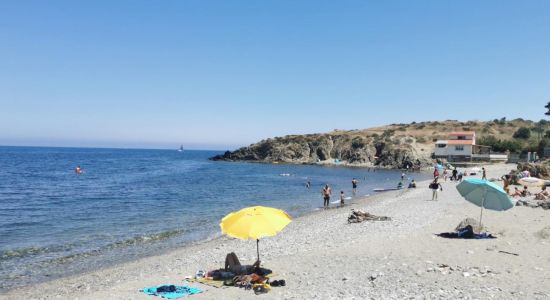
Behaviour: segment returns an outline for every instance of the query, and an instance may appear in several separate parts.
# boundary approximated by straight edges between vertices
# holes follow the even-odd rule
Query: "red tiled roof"
[[[448,143],[448,145],[473,145],[473,140],[449,140]]]
[[[449,136],[464,135],[475,135],[475,131],[463,131],[461,132],[453,132],[449,133]]]

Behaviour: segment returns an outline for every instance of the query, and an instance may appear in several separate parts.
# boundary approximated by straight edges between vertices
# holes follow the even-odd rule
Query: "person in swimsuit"
[[[340,194],[340,207],[343,207],[344,206],[345,198],[344,200],[345,196],[344,191],[341,191]]]
[[[536,194],[535,195],[535,200],[545,200],[550,198],[550,195],[546,189],[546,186],[542,186],[541,190],[542,191]]]
[[[353,195],[356,195],[357,186],[358,182],[355,177],[354,179],[353,177],[352,182],[352,187]]]
[[[503,187],[504,191],[508,194],[510,194],[510,188],[511,180],[510,175],[507,174],[501,177],[501,178],[503,181]]]
[[[332,193],[331,189],[327,183],[323,189],[322,188],[322,193],[324,201],[324,208],[329,208],[331,193]]]
[[[80,166],[79,164],[75,169],[75,174],[77,175],[81,175],[82,171],[81,167]]]
[[[483,166],[482,171],[482,180],[487,180],[486,174],[486,170]]]

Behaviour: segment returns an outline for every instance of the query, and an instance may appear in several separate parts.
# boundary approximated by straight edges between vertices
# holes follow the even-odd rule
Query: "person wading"
[[[324,201],[324,208],[328,208],[329,207],[330,199],[332,191],[328,184],[327,183],[323,189],[322,188],[322,193]]]

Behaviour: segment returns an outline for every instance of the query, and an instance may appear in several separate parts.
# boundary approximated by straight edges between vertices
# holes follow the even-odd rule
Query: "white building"
[[[435,142],[435,147],[434,156],[437,158],[444,158],[450,161],[461,161],[484,160],[492,160],[494,161],[499,160],[506,161],[508,158],[508,154],[491,152],[490,146],[476,145],[476,135],[474,131],[464,131],[462,132],[451,132],[448,136],[448,140],[439,140]]]
[[[473,148],[475,144],[475,131],[465,131],[463,132],[451,132],[448,136],[448,140],[440,140],[435,143],[435,151],[434,153],[436,157],[445,158],[449,160],[471,160],[473,152]]]

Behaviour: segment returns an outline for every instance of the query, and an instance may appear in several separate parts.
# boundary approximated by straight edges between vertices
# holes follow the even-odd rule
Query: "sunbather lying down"
[[[234,252],[230,252],[232,253],[227,254],[225,262],[225,270],[233,273],[237,275],[248,275],[257,272],[260,268],[260,261],[256,261],[253,265],[241,265],[241,264],[238,258]]]

